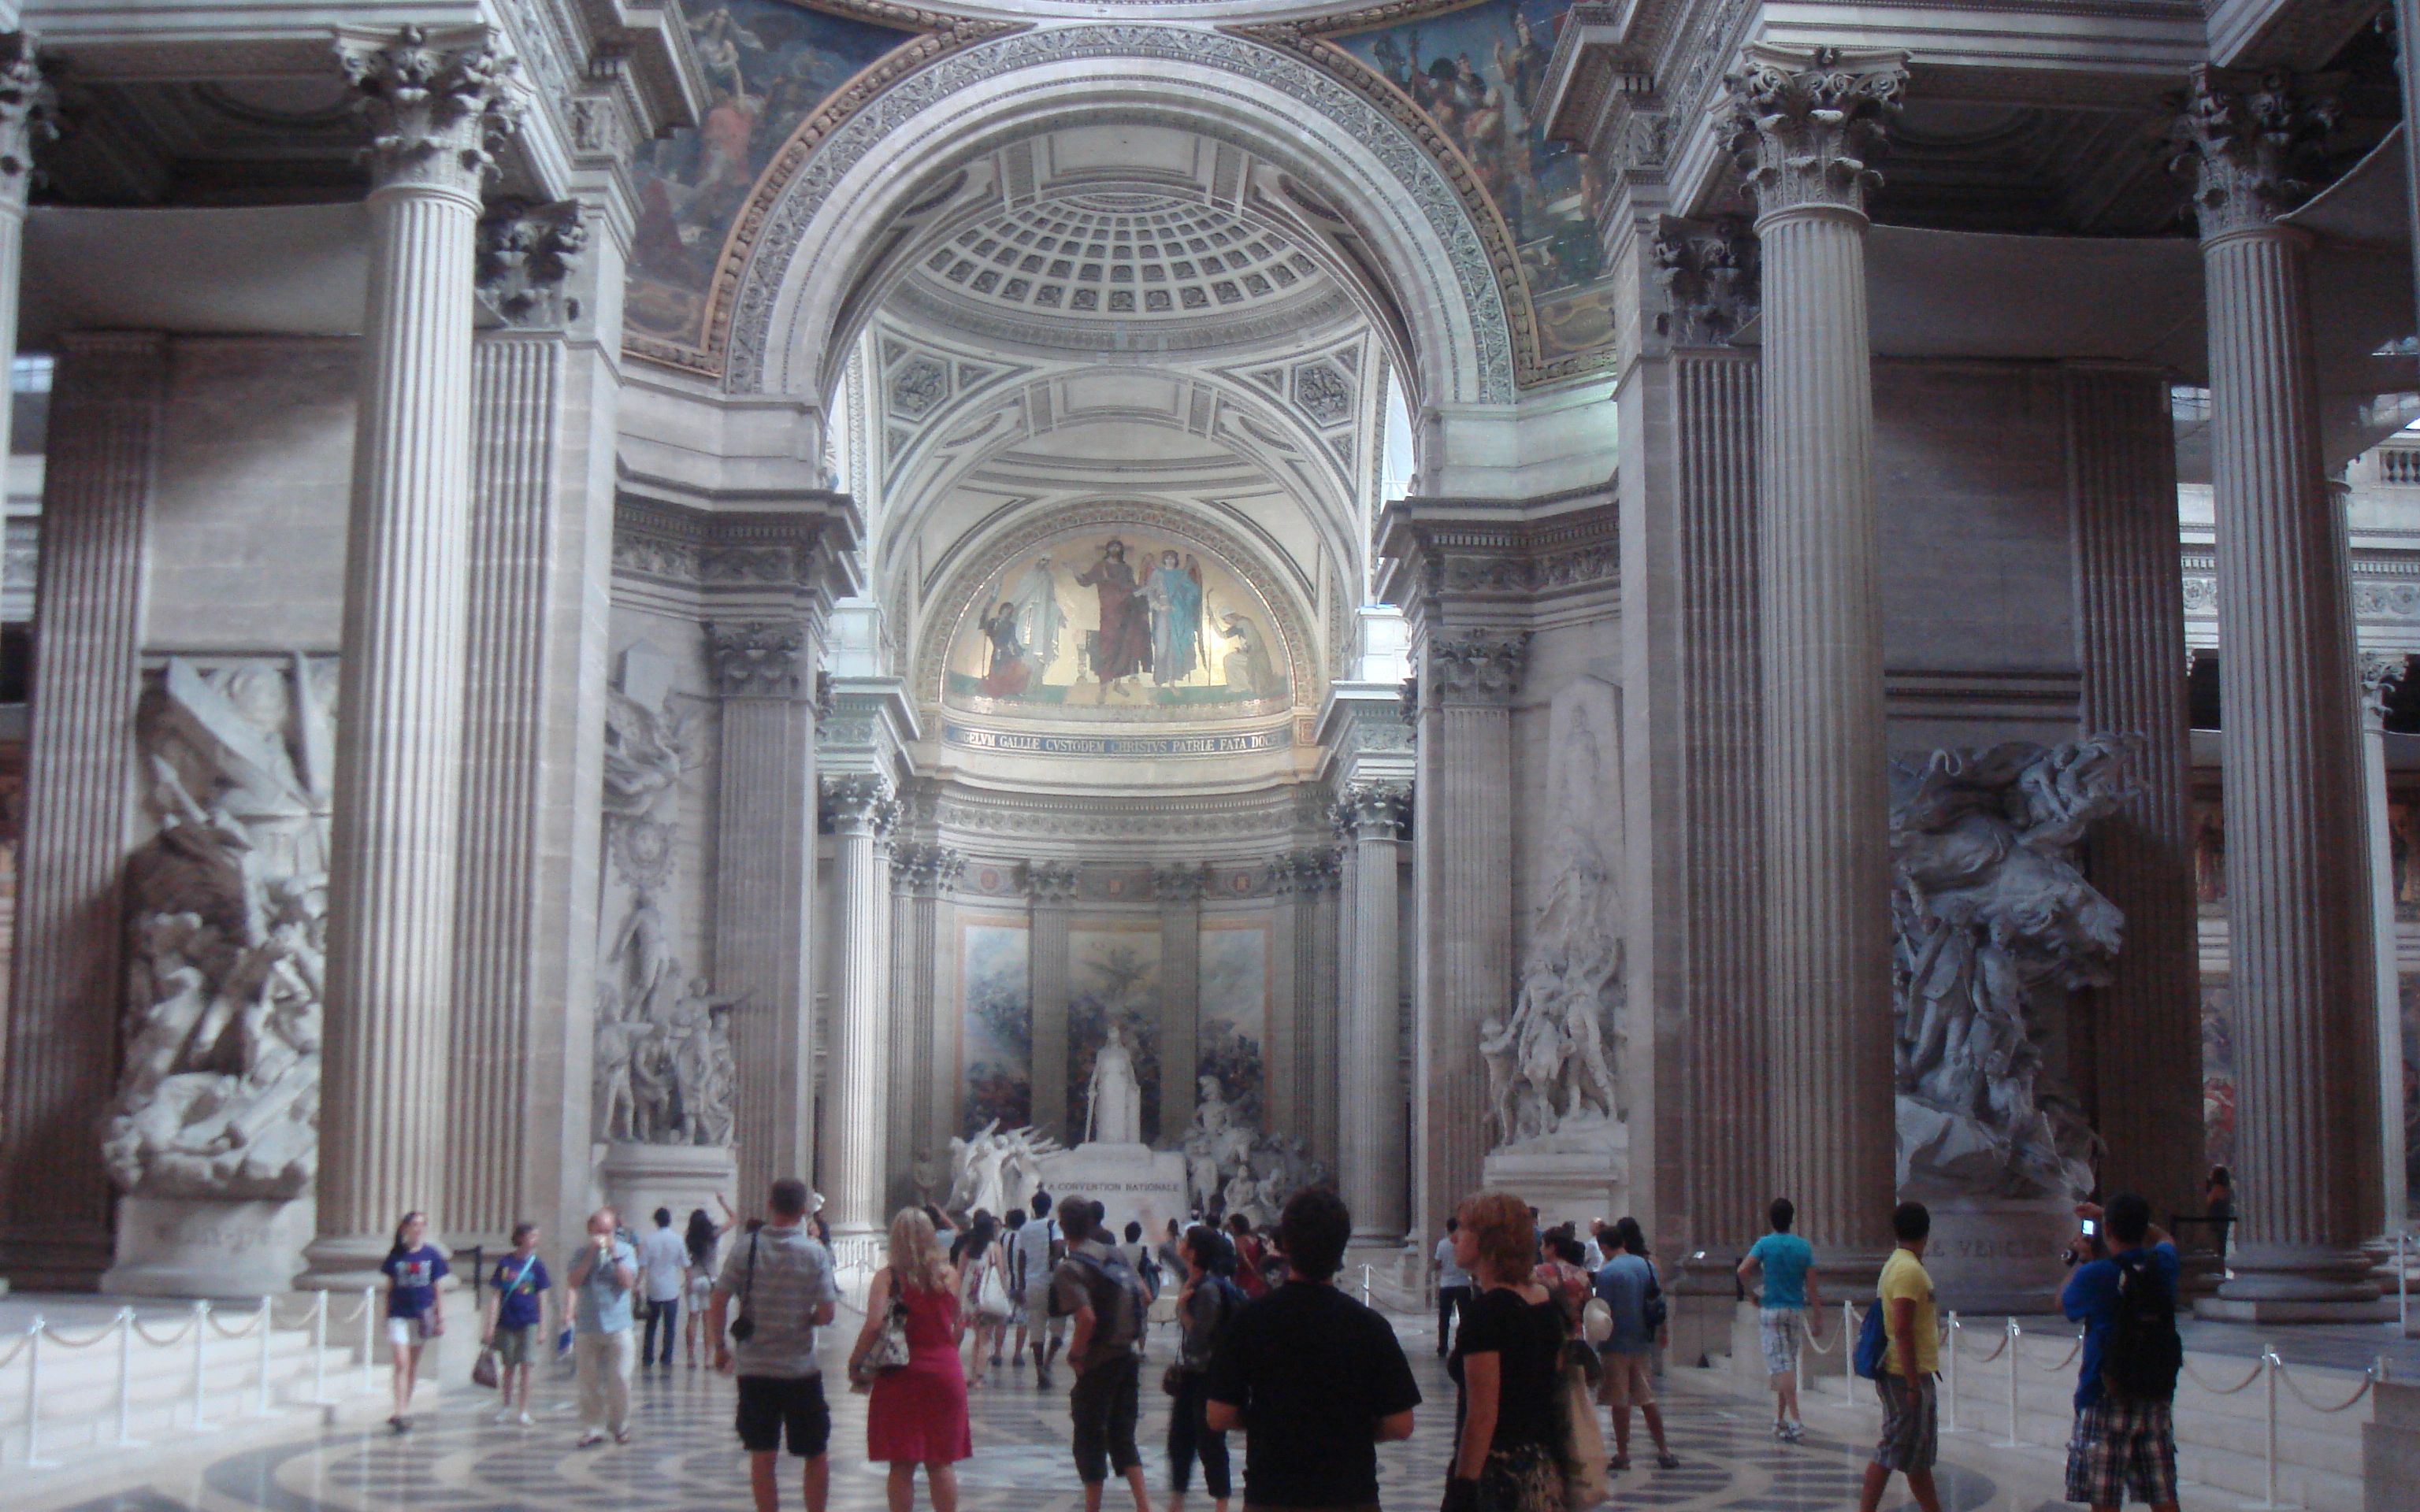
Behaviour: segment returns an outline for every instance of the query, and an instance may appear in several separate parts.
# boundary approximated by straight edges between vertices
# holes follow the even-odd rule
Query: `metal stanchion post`
[[[27,1371],[27,1402],[24,1434],[24,1464],[30,1468],[47,1468],[56,1463],[40,1458],[39,1451],[39,1423],[41,1396],[39,1367],[42,1338],[46,1329],[46,1320],[38,1314],[30,1322],[26,1343]]]
[[[116,1406],[116,1435],[114,1443],[116,1447],[138,1447],[142,1443],[131,1437],[131,1398],[132,1349],[134,1341],[134,1310],[130,1306],[122,1306],[116,1315],[119,1331],[118,1383]]]
[[[2262,1361],[2265,1377],[2265,1494],[2263,1505],[2272,1509],[2278,1506],[2277,1464],[2278,1430],[2277,1378],[2280,1362],[2273,1348],[2264,1347]]]
[[[1371,1305],[1372,1292],[1372,1267],[1365,1263],[1361,1268],[1361,1302],[1365,1307]]]
[[[329,1293],[323,1289],[314,1294],[312,1328],[312,1400],[315,1405],[327,1406],[325,1388],[325,1357],[327,1347],[327,1304]]]
[[[1953,1433],[1959,1429],[1958,1398],[1958,1350],[1961,1323],[1958,1313],[1954,1310],[1948,1313],[1947,1340],[1946,1381],[1947,1397],[1947,1428]]]
[[[362,1391],[365,1396],[375,1392],[375,1288],[365,1287],[362,1293],[363,1306],[363,1381]]]
[[[2408,1336],[2410,1332],[2410,1299],[2408,1276],[2408,1235],[2398,1232],[2397,1240],[2397,1264],[2398,1323],[2399,1331]]]
[[[196,1432],[205,1431],[205,1357],[209,1330],[208,1326],[210,1305],[207,1300],[194,1302],[193,1319],[194,1340],[191,1428]]]
[[[1853,1302],[1842,1299],[1842,1331],[1840,1335],[1843,1366],[1844,1401],[1854,1403],[1854,1361],[1857,1328]],[[1878,1300],[1874,1305],[1882,1305]]]
[[[272,1298],[265,1294],[261,1299],[256,1324],[260,1335],[257,1350],[256,1403],[254,1416],[272,1416],[271,1394]]]
[[[2008,1397],[2007,1438],[1997,1446],[2004,1448],[2020,1447],[2019,1427],[2020,1388],[2018,1369],[2022,1329],[2013,1315],[2007,1321],[2004,1350],[2008,1362]]]

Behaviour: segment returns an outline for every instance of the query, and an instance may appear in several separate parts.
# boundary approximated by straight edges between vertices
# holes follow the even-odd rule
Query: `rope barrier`
[[[189,1314],[177,1331],[164,1338],[155,1336],[143,1324],[139,1319],[129,1318],[129,1327],[147,1343],[159,1348],[172,1347],[181,1342],[194,1327],[197,1319]]]
[[[261,1315],[256,1312],[250,1316],[250,1320],[242,1328],[232,1328],[219,1320],[218,1313],[214,1310],[208,1318],[213,1332],[223,1338],[233,1339],[251,1337],[261,1323]]]
[[[46,1324],[44,1331],[45,1339],[50,1344],[68,1349],[84,1349],[101,1343],[116,1335],[121,1319],[114,1318],[111,1322],[88,1337],[75,1338],[62,1334],[54,1326]]]
[[[2062,1372],[2074,1363],[2081,1351],[2084,1344],[2084,1335],[2079,1332],[2066,1355],[2055,1364],[2043,1365],[2040,1362],[2028,1362],[2046,1373],[2055,1374]]]
[[[1968,1357],[1978,1364],[1987,1365],[1998,1360],[2009,1346],[2010,1335],[2003,1333],[1997,1345],[1989,1354],[1975,1357],[1970,1352]]]
[[[2266,1369],[2265,1358],[2260,1362],[2256,1362],[2251,1370],[2243,1380],[2233,1386],[2222,1387],[2213,1385],[2202,1378],[2193,1367],[2188,1355],[2182,1366],[2182,1373],[2203,1390],[2214,1396],[2225,1396],[2238,1394],[2248,1389],[2257,1381]]]
[[[2368,1395],[2376,1383],[2375,1368],[2365,1370],[2361,1383],[2345,1401],[2335,1406],[2323,1406],[2314,1401],[2295,1383],[2289,1368],[2280,1361],[2279,1374],[2289,1393],[2306,1408],[2322,1414],[2333,1414],[2350,1410]]]

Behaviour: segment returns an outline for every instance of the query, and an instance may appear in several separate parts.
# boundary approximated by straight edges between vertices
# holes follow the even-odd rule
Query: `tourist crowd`
[[[891,1512],[908,1512],[920,1468],[934,1512],[956,1512],[956,1465],[972,1456],[968,1391],[1008,1360],[1047,1387],[1062,1359],[1070,1370],[1070,1445],[1087,1512],[1098,1512],[1111,1476],[1125,1481],[1136,1512],[1153,1512],[1137,1440],[1145,1340],[1155,1315],[1174,1324],[1176,1348],[1159,1381],[1169,1397],[1169,1512],[1181,1510],[1197,1463],[1217,1512],[1235,1494],[1227,1435],[1243,1432],[1246,1507],[1374,1511],[1379,1502],[1377,1445],[1409,1437],[1421,1395],[1390,1324],[1335,1286],[1353,1226],[1335,1194],[1316,1187],[1293,1196],[1273,1230],[1171,1224],[1155,1245],[1133,1222],[1113,1232],[1098,1201],[1036,1193],[1028,1210],[976,1214],[962,1231],[927,1206],[898,1212],[846,1360],[848,1389],[867,1394],[866,1458],[887,1465]],[[1585,1242],[1571,1225],[1540,1231],[1537,1212],[1512,1195],[1487,1190],[1464,1201],[1434,1250],[1438,1350],[1459,1393],[1443,1512],[1581,1512],[1609,1495],[1608,1473],[1629,1468],[1635,1409],[1665,1470],[1677,1467],[1656,1396],[1652,1359],[1668,1313],[1660,1273],[1636,1218],[1600,1225]],[[809,1512],[827,1506],[831,1422],[816,1346],[842,1300],[827,1236],[805,1183],[787,1178],[770,1187],[767,1218],[725,1247],[736,1215],[698,1212],[676,1233],[668,1209],[635,1243],[612,1208],[598,1210],[565,1269],[559,1342],[575,1363],[582,1444],[630,1441],[630,1382],[637,1367],[672,1365],[683,1302],[690,1309],[687,1358],[737,1377],[737,1424],[759,1512],[775,1512],[781,1451],[799,1460]],[[2174,1321],[2179,1256],[2139,1196],[2083,1207],[2062,1307],[2085,1331],[2066,1484],[2069,1500],[2114,1509],[2130,1496],[2164,1512],[2177,1504],[2172,1399],[2182,1356]],[[1921,1203],[1903,1203],[1852,1361],[1874,1384],[1884,1421],[1862,1484],[1861,1512],[1874,1512],[1896,1473],[1923,1512],[1937,1512],[1939,1320],[1925,1257],[1931,1219]],[[1759,1304],[1758,1342],[1775,1393],[1775,1437],[1799,1443],[1798,1353],[1823,1327],[1817,1257],[1786,1197],[1737,1270]],[[546,1340],[549,1274],[535,1226],[522,1223],[485,1282],[483,1373],[504,1395],[497,1421],[530,1426],[530,1366]],[[442,1332],[445,1261],[417,1211],[403,1218],[385,1265],[396,1432],[405,1432],[423,1347]],[[1614,1440],[1607,1453],[1594,1406],[1607,1408]]]

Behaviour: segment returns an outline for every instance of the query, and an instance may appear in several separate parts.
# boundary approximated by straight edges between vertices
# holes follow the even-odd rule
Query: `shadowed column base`
[[[2214,1296],[2199,1299],[2195,1305],[2195,1316],[2215,1320],[2271,1323],[2377,1321],[2396,1317],[2395,1300],[2383,1296],[2370,1274],[2372,1261],[2361,1253],[2311,1246],[2240,1244],[2228,1259],[2230,1274]]]

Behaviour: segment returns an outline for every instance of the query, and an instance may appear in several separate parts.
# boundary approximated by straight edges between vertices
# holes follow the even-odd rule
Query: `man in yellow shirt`
[[[1859,1512],[1876,1512],[1893,1470],[1904,1473],[1920,1512],[1941,1512],[1932,1471],[1937,1452],[1937,1403],[1933,1378],[1938,1367],[1938,1323],[1932,1286],[1921,1260],[1930,1234],[1930,1213],[1921,1203],[1900,1204],[1892,1220],[1898,1244],[1882,1270],[1876,1303],[1884,1311],[1887,1346],[1876,1386],[1885,1412],[1880,1442],[1864,1474]]]

